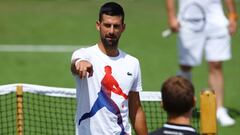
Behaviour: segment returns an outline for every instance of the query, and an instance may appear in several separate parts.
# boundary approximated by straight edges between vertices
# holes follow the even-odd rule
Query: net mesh
[[[16,98],[16,94],[14,93],[10,93],[5,95],[0,95],[0,135],[11,135],[16,134]]]
[[[76,104],[75,99],[71,98],[46,96],[44,95],[28,93],[24,93],[23,104],[24,102],[24,134],[27,135],[43,135],[41,134],[48,135],[67,135],[74,134],[75,126],[74,127],[75,104]]]
[[[22,84],[24,93],[23,96],[23,101],[24,123],[24,135],[49,135],[47,134],[56,135],[66,135],[75,134],[75,126],[74,122],[76,106],[75,91],[74,89],[69,89],[49,87],[40,86],[32,85]],[[13,88],[6,88],[0,86],[0,134],[15,135],[16,133],[16,93],[15,93],[17,84],[10,86]],[[166,121],[167,117],[165,112],[160,106],[161,96],[159,92],[141,92],[140,96],[143,108],[145,112],[147,123],[149,133],[161,127]],[[199,133],[199,109],[195,109],[193,114],[192,125]]]

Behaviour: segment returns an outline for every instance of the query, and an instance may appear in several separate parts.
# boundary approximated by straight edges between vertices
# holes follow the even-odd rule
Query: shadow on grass
[[[240,117],[240,110],[233,108],[231,108],[227,107],[229,114],[234,118]]]

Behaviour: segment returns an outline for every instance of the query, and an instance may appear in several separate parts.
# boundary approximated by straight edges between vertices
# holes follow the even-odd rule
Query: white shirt
[[[135,58],[119,50],[120,54],[116,57],[110,57],[101,52],[98,45],[94,45],[94,46],[77,50],[73,53],[72,57],[72,61],[79,58],[84,59],[92,63],[93,67],[93,76],[85,79],[80,80],[79,76],[75,75],[77,87],[77,107],[76,126],[78,135],[116,135],[120,134],[121,130],[120,126],[117,123],[117,116],[110,111],[105,107],[104,107],[99,110],[91,117],[81,121],[81,123],[79,126],[79,120],[85,113],[89,113],[98,97],[101,89],[101,82],[105,74],[104,67],[108,65],[112,68],[112,75],[118,83],[123,92],[127,95],[131,90],[136,91],[142,91],[141,78],[141,74],[140,70],[139,61]],[[123,121],[122,123],[124,127],[125,133],[131,134],[131,128],[130,124],[128,120],[128,100],[121,96],[112,92],[111,93],[111,99],[113,100],[120,110]]]

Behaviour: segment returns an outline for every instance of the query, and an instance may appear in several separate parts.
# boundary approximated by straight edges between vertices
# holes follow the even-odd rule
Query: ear
[[[193,98],[194,103],[193,105],[194,109],[196,107],[197,99],[195,95]]]
[[[100,21],[98,21],[100,20],[96,21],[96,28],[99,32],[100,30]]]

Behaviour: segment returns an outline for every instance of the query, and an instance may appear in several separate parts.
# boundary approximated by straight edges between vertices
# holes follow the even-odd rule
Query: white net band
[[[2,95],[7,94],[12,92],[16,92],[16,87],[18,86],[22,86],[23,88],[23,92],[27,92],[32,93],[45,95],[49,96],[62,97],[76,98],[76,90],[75,88],[71,88],[53,87],[39,85],[27,84],[9,84],[7,85],[0,85],[0,95]],[[140,97],[141,101],[161,101],[161,94],[160,92],[148,91],[144,91],[140,92]]]

